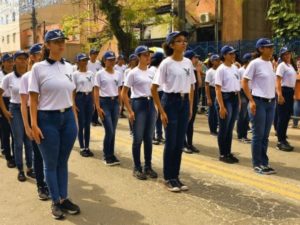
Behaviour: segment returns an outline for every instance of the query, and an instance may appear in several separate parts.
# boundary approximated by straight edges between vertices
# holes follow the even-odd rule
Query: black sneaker
[[[192,145],[188,147],[190,148],[189,149],[193,152],[195,153],[199,153],[201,151],[194,146]]]
[[[283,151],[289,152],[293,151],[294,147],[292,146],[287,142],[281,142],[283,143],[278,143],[276,147],[276,149]]]
[[[113,166],[121,164],[119,163],[121,162],[117,161],[113,158],[108,158],[104,160],[104,164],[108,166]]]
[[[188,186],[182,183],[179,179],[180,178],[176,179],[176,180],[178,184],[178,186],[179,186],[181,191],[188,191],[189,190]]]
[[[144,175],[145,173],[147,177],[148,176],[153,179],[154,179],[158,178],[158,174],[151,168],[145,168],[144,171]]]
[[[7,167],[10,168],[15,168],[16,166],[15,161],[12,159],[8,160],[7,161]]]
[[[230,158],[235,162],[233,163],[239,163],[239,159],[237,158],[236,158],[232,153],[227,156]]]
[[[146,180],[147,178],[146,174],[141,170],[143,169],[134,169],[133,174],[133,176],[140,180]]]
[[[88,155],[88,157],[93,157],[94,155],[95,154],[91,151],[89,150],[91,149],[87,148],[85,150]]]
[[[276,174],[276,171],[274,169],[269,166],[261,166],[261,168],[267,173],[265,174],[271,175],[272,174]]]
[[[28,169],[28,171],[26,173],[27,176],[33,179],[36,179],[36,176],[34,170],[32,168]]]
[[[25,182],[26,181],[26,177],[24,173],[24,171],[19,171],[18,176],[18,180],[21,182]]]
[[[159,137],[158,139],[160,143],[165,143],[165,139],[163,137]]]
[[[185,153],[190,154],[194,153],[193,152],[192,150],[185,147],[184,147],[182,151]]]
[[[75,215],[80,213],[80,209],[79,206],[73,203],[68,199],[66,199],[60,204],[62,211],[63,211],[68,213],[72,215]]]
[[[120,160],[115,156],[113,156],[112,159],[114,161],[115,165],[120,165]]]
[[[254,171],[259,174],[266,175],[274,174],[268,167],[260,166],[256,166],[255,168],[254,166]]]
[[[243,142],[247,144],[251,144],[252,142],[252,140],[248,138],[243,138]]]
[[[166,181],[165,184],[168,190],[172,192],[181,192],[181,189],[176,179],[173,179]]]
[[[61,204],[59,202],[55,203],[53,202],[51,206],[51,210],[53,218],[59,220],[64,218],[64,215],[61,208]]]
[[[152,141],[153,144],[156,145],[160,145],[160,143],[159,139],[154,138]]]
[[[88,151],[85,149],[81,150],[80,151],[80,155],[83,157],[89,157],[90,156]]]
[[[39,200],[44,201],[48,200],[49,198],[49,194],[47,188],[43,187],[38,187],[38,194]]]
[[[236,163],[234,159],[232,157],[226,156],[220,156],[219,159],[219,161],[230,164],[232,164]]]
[[[218,136],[218,132],[211,132],[210,134],[213,136],[217,137]]]

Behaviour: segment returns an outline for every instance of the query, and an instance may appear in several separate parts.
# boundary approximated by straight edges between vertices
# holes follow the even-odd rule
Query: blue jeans
[[[157,118],[155,130],[156,130],[156,138],[160,139],[161,138],[162,138],[163,133],[162,129],[163,125],[162,127],[162,122],[160,116],[160,115],[158,112]],[[158,92],[160,100],[161,100],[163,93],[163,91],[159,91],[161,92]]]
[[[245,138],[247,138],[248,129],[249,125],[249,121],[248,106],[249,101],[243,92],[241,92],[241,107],[240,111],[238,115],[237,128],[238,139]]]
[[[77,134],[77,128],[75,120],[74,114],[71,108],[62,113],[58,111],[38,111],[38,124],[43,134],[44,138],[38,146],[41,152],[43,158],[44,164],[44,172],[46,180],[50,193],[53,202],[57,202],[62,199],[66,199],[68,196],[68,160],[75,141]]]
[[[300,117],[300,100],[295,100],[294,103],[294,116],[299,117]],[[300,120],[294,119],[293,122],[294,126],[298,126],[298,121]]]
[[[16,166],[17,166],[18,170],[23,170],[23,143],[25,147],[25,152],[26,164],[27,168],[32,168],[33,155],[32,144],[30,140],[26,135],[22,117],[21,113],[20,104],[15,104],[11,103],[9,107],[9,109],[13,117],[11,121],[11,126],[12,132],[14,139],[14,150]]]
[[[224,105],[227,111],[227,115],[226,115],[225,119],[221,119],[219,115],[218,116],[219,122],[218,143],[219,148],[220,156],[227,156],[231,153],[232,137],[234,125],[238,114],[239,108],[239,102],[238,95],[230,93],[222,93],[222,94]],[[220,108],[217,101],[216,102],[216,106],[218,114],[219,114],[219,110]]]
[[[252,122],[252,131],[253,133],[251,149],[252,151],[252,159],[253,167],[258,166],[268,166],[269,162],[267,154],[268,145],[269,139],[269,135],[274,118],[275,112],[275,100],[268,102],[261,99],[254,98],[256,105],[256,113],[254,116],[251,112],[249,106],[248,108],[251,124]]]
[[[105,114],[103,122],[103,124],[105,131],[105,135],[103,145],[104,159],[108,159],[114,156],[115,140],[116,129],[118,121],[119,115],[119,102],[118,97],[113,98],[115,99],[107,98],[102,98],[101,96],[100,101],[100,105],[103,110]]]
[[[44,187],[46,186],[44,174],[43,168],[44,169],[43,159],[40,151],[37,144],[36,145],[35,141],[32,141],[33,150],[34,156],[34,169],[36,177],[36,183],[38,188],[40,187]]]
[[[180,169],[181,164],[182,150],[184,146],[185,135],[187,130],[189,119],[189,101],[188,96],[184,97],[184,98],[175,94],[164,93],[161,102],[165,112],[166,112],[168,119],[168,123],[165,129],[165,138],[166,140],[164,148],[164,154],[163,159],[164,163],[163,167],[164,177],[165,180],[176,179],[179,177]]]
[[[93,113],[94,108],[93,107],[93,100],[92,93],[91,93],[87,95],[83,93],[77,93],[76,95],[75,102],[76,100],[76,105],[79,111],[78,114],[78,136],[79,144],[81,149],[87,149],[89,148],[90,136],[90,130]]]
[[[142,98],[138,99],[131,99],[132,109],[135,115],[135,120],[133,124],[133,136],[132,151],[135,169],[142,169],[140,156],[141,154],[141,145],[143,141],[144,146],[144,150],[145,168],[152,168],[152,144],[153,134],[155,127],[157,116],[156,110],[152,99]]]
[[[216,98],[215,88],[214,87],[210,87],[210,94],[212,102],[212,107],[211,105],[208,109],[208,121],[209,125],[210,133],[217,133],[218,121],[218,116],[215,104]]]

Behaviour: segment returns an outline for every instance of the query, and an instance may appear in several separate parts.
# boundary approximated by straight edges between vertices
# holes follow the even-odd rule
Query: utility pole
[[[186,25],[185,8],[185,0],[172,0],[172,4],[173,18],[173,25],[172,29],[173,31],[176,30],[182,31],[186,29]]]
[[[32,23],[33,39],[33,43],[36,43],[37,41],[37,22],[36,13],[35,4],[35,0],[32,0]]]
[[[218,43],[219,41],[219,13],[220,15],[219,10],[219,0],[215,0],[215,42]]]

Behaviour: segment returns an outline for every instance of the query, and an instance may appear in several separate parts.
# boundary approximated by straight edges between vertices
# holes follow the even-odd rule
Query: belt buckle
[[[84,92],[86,96],[87,94],[88,96],[89,92]]]
[[[149,96],[148,95],[147,100],[151,100],[151,97]]]
[[[268,103],[271,103],[272,101],[272,99],[268,99]]]
[[[111,100],[114,100],[115,98],[116,97],[111,97]]]
[[[183,99],[185,95],[184,93],[180,93],[180,97]]]
[[[60,113],[64,113],[66,109],[60,109]]]

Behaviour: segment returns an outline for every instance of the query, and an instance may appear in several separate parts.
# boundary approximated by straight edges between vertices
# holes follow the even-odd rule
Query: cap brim
[[[106,57],[105,60],[110,59],[116,59],[116,57]]]
[[[273,42],[272,44],[267,44],[260,46],[263,47],[270,47],[274,46]]]
[[[91,59],[89,57],[85,57],[80,59],[77,61],[87,60]]]
[[[66,37],[56,37],[58,38],[53,38],[46,41],[52,41],[61,39],[68,40],[70,39]]]

